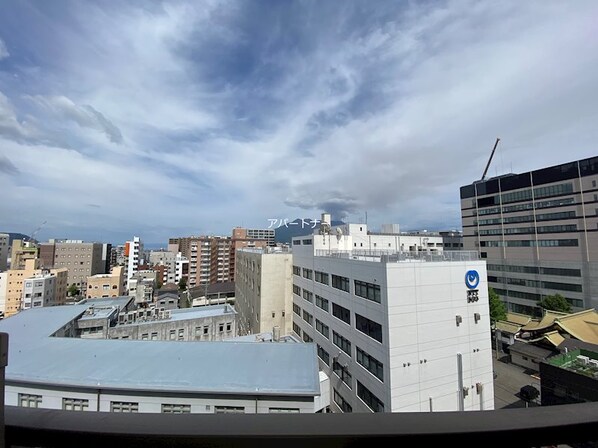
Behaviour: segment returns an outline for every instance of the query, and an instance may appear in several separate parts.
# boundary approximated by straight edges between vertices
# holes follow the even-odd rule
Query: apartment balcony
[[[7,447],[144,447],[194,447],[198,446],[225,447],[255,446],[259,448],[321,446],[332,447],[370,445],[399,446],[541,446],[582,443],[595,440],[598,421],[598,402],[580,404],[477,412],[354,414],[208,414],[204,415],[178,414],[100,413],[25,408],[6,406],[5,411],[5,435]]]

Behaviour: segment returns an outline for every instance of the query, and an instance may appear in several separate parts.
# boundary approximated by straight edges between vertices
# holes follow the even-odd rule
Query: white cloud
[[[11,55],[10,54],[3,40],[1,38],[0,41],[0,60],[7,58]]]

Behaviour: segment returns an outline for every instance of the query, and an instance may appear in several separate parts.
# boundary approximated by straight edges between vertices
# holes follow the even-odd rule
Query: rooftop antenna
[[[485,178],[489,168],[495,152],[497,147],[500,140],[500,138],[497,138],[493,148],[489,159],[485,168],[481,179],[479,180],[482,181],[485,179]]]

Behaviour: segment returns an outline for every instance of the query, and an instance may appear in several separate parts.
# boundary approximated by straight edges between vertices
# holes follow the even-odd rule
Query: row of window
[[[490,271],[498,271],[522,273],[562,276],[581,277],[581,269],[556,268],[531,266],[516,266],[492,264],[488,264],[486,268]]]
[[[503,289],[495,288],[495,292],[500,295],[507,297],[511,297],[516,298],[533,301],[537,303],[542,300],[546,296],[539,294],[519,291],[509,290],[508,291]],[[575,307],[582,308],[584,307],[583,300],[578,299],[574,299],[565,297],[568,303]]]
[[[501,241],[481,241],[480,244],[481,247],[537,247],[535,246],[544,247],[571,247],[578,246],[578,239],[561,239],[559,240],[523,240]]]
[[[350,292],[349,279],[346,277],[336,275],[332,274],[332,284],[331,286],[335,288],[346,292]]]
[[[349,371],[347,365],[341,365],[337,360],[333,360],[333,372],[352,390],[352,376]]]
[[[352,408],[349,403],[345,400],[339,392],[334,388],[333,391],[333,399],[334,401],[341,410],[342,412],[346,413],[350,413],[352,412]]]
[[[481,226],[485,225],[508,224],[528,222],[539,221],[559,220],[566,219],[576,218],[576,211],[567,211],[565,212],[559,212],[543,214],[539,214],[534,217],[534,215],[528,215],[500,218],[484,219],[477,221],[473,223]]]
[[[89,400],[77,398],[62,398],[62,410],[83,411],[89,409]],[[110,412],[135,413],[139,412],[139,402],[110,401]],[[19,407],[39,408],[42,402],[42,395],[18,393]],[[165,403],[161,405],[161,412],[179,414],[191,412],[191,404],[186,404]],[[239,406],[214,406],[215,413],[245,413],[245,407]],[[297,408],[288,408],[274,407],[269,409],[269,413],[298,413],[301,411]],[[206,410],[210,409],[211,405],[206,405]]]
[[[546,201],[512,205],[503,207],[502,206],[502,213],[508,213],[534,209],[548,208],[560,206],[574,204],[574,198],[565,198],[561,199]],[[492,208],[481,209],[477,211],[478,215],[484,215],[500,213],[501,209],[500,207],[496,207]]]
[[[312,239],[305,239],[303,240],[293,240],[292,243],[294,245],[302,245],[300,244],[307,245],[312,245]]]
[[[503,229],[499,228],[487,229],[483,229],[473,233],[478,234],[481,236],[489,235],[514,234],[554,233],[573,232],[577,232],[577,225],[561,225],[549,226],[531,227],[509,228]]]
[[[574,284],[555,282],[516,278],[504,277],[488,276],[488,281],[498,283],[502,283],[535,288],[541,288],[558,290],[565,291],[582,292],[582,285],[578,284]]]
[[[357,381],[357,396],[362,399],[367,406],[375,412],[384,412],[384,406],[383,402],[376,397],[371,391],[364,386],[361,382]]]

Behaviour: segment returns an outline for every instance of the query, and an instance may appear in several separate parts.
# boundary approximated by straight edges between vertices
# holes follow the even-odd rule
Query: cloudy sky
[[[136,234],[148,242],[164,242],[170,236],[211,233],[228,234],[233,226],[268,227],[273,218],[318,217],[324,208],[338,217],[358,222],[367,209],[370,225],[396,221],[405,229],[447,229],[460,227],[458,188],[480,177],[496,137],[503,139],[489,174],[523,171],[597,155],[598,125],[598,2],[514,1],[490,2],[304,1],[100,2],[24,1],[2,3],[0,28],[0,230],[29,233],[47,220],[37,238],[65,237],[120,242]]]

